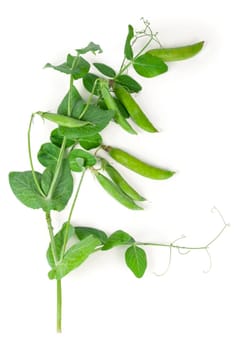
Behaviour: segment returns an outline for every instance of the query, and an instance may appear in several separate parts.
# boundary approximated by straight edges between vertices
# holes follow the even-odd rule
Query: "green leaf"
[[[75,118],[79,119],[81,114],[83,111],[86,105],[87,104],[83,101],[79,100],[75,105],[72,111],[72,116]]]
[[[102,144],[102,138],[100,134],[95,134],[85,138],[83,138],[79,139],[79,142],[82,147],[87,150],[93,149],[96,148]]]
[[[47,167],[53,165],[55,166],[57,162],[59,156],[60,148],[51,143],[46,143],[42,145],[37,155],[39,161],[43,166]]]
[[[103,110],[96,106],[92,105],[90,105],[83,117],[82,120],[86,122],[88,122],[95,125],[98,130],[98,132],[104,129],[112,119],[114,115],[114,112],[110,110]],[[92,125],[86,125],[84,129],[90,129],[90,128],[94,129]]]
[[[117,230],[119,231],[115,231],[112,235],[110,235],[108,239],[102,248],[102,250],[108,250],[116,246],[124,245],[135,242],[133,238],[127,233],[121,230]]]
[[[83,167],[88,167],[92,166],[96,164],[96,158],[91,154],[85,151],[79,149],[75,149],[70,152],[68,158],[71,170],[77,172],[81,172],[83,169]]]
[[[159,58],[146,53],[136,58],[133,63],[133,66],[136,72],[140,75],[144,77],[154,77],[164,73],[168,70],[168,66]]]
[[[16,197],[25,205],[30,208],[34,209],[45,208],[45,200],[43,196],[41,196],[37,189],[36,185],[34,181],[33,176],[31,171],[26,171],[22,172],[11,172],[9,175],[9,182],[12,190]],[[37,172],[35,172],[36,177],[40,184],[41,177],[41,174]]]
[[[46,168],[42,175],[41,180],[41,187],[45,194],[47,195],[52,181],[55,170],[55,167],[51,166],[53,167],[50,167]]]
[[[46,68],[52,68],[63,73],[68,74],[72,74],[72,71],[70,66],[65,62],[57,66],[53,65],[49,63],[48,63],[43,67]]]
[[[68,115],[68,106],[69,94],[70,96],[70,104],[71,116],[73,108],[78,101],[83,101],[83,100],[75,86],[72,86],[70,91],[66,94],[58,108],[57,113],[63,115]]]
[[[133,52],[131,44],[131,40],[133,39],[134,35],[134,30],[132,26],[130,24],[128,27],[128,34],[126,39],[124,51],[125,57],[129,60],[133,59]]]
[[[59,147],[61,147],[63,141],[63,137],[61,133],[59,128],[53,129],[50,135],[50,139],[53,144]],[[73,145],[76,142],[73,140],[67,139],[66,144],[66,148],[67,148]]]
[[[73,180],[70,169],[68,161],[64,159],[60,173],[57,180],[57,183],[51,198],[45,200],[45,206],[44,210],[46,211],[55,210],[60,211],[64,209],[68,202],[72,194],[73,190]],[[44,192],[48,194],[53,178],[55,170],[55,167],[52,166],[45,169],[41,179],[41,186]]]
[[[137,278],[141,278],[144,274],[147,266],[147,260],[145,251],[135,245],[132,245],[126,250],[125,255],[125,260],[127,265]]]
[[[92,52],[94,54],[98,53],[102,53],[102,50],[100,46],[99,45],[92,42],[91,42],[84,48],[80,49],[76,49],[76,50],[78,54],[84,54],[88,52]]]
[[[96,86],[93,92],[94,85],[97,79],[101,78],[100,77],[94,74],[90,73],[88,73],[83,79],[82,81],[84,86],[88,92],[93,93],[95,95],[99,95],[99,91],[98,84]]]
[[[11,172],[9,175],[9,181],[13,192],[18,199],[25,205],[33,209],[37,209],[41,208],[45,211],[55,210],[60,211],[65,207],[72,193],[73,189],[73,181],[69,167],[68,162],[64,161],[58,180],[56,187],[53,194],[52,198],[46,198],[40,195],[37,189],[34,181],[33,176],[31,171],[19,172]],[[49,190],[52,181],[55,168],[53,166],[46,168],[42,176],[39,172],[35,172],[37,178],[44,192],[47,194]],[[63,192],[63,188],[65,189]]]
[[[88,258],[90,254],[94,252],[96,247],[100,245],[100,241],[95,237],[91,235],[85,238],[81,241],[78,243],[74,245],[68,250],[64,256],[62,261],[57,265],[55,269],[52,270],[49,274],[49,278],[53,279],[54,278],[58,279],[57,280],[61,279],[65,276],[70,272],[78,267]]]
[[[79,79],[83,77],[89,72],[90,66],[90,65],[86,60],[79,56],[73,56],[69,54],[67,57],[67,63],[71,68],[71,73],[73,77],[75,80]]]
[[[72,75],[75,80],[84,77],[88,72],[90,68],[90,65],[86,60],[79,56],[73,56],[69,54],[68,54],[66,62],[62,63],[61,65],[55,66],[49,63],[46,64],[44,68],[52,68],[63,73],[67,74]]]
[[[137,92],[141,91],[142,87],[140,84],[131,77],[128,75],[120,75],[114,80],[118,83],[123,86],[131,93]]]
[[[115,77],[116,73],[113,68],[109,67],[109,66],[102,63],[93,63],[93,64],[99,72],[100,72],[104,75],[108,77]]]
[[[68,222],[64,223],[61,229],[54,237],[54,239],[56,251],[57,260],[59,260],[61,256],[62,249],[67,228],[67,223]],[[51,245],[49,244],[46,255],[49,265],[53,268],[55,267],[55,264],[51,248]],[[68,239],[73,236],[73,235],[75,231],[74,227],[70,224],[68,224]]]
[[[90,105],[82,118],[82,121],[91,123],[94,125],[86,125],[80,128],[70,128],[60,127],[60,131],[62,135],[74,140],[78,140],[98,133],[105,128],[112,119],[113,119],[115,112],[110,110],[103,110],[100,108],[96,106],[92,105]]]
[[[100,240],[100,242],[104,244],[107,240],[108,238],[105,232],[101,230],[94,228],[82,226],[83,227],[75,227],[75,233],[76,235],[79,240],[82,240],[87,237],[91,235],[92,235]]]

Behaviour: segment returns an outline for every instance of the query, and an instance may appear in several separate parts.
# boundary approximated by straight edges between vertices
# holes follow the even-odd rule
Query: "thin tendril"
[[[183,235],[171,243],[170,244],[166,243],[160,243],[142,242],[138,242],[135,244],[142,246],[157,246],[169,248],[170,250],[169,262],[167,267],[164,273],[160,274],[155,273],[155,275],[159,276],[163,276],[168,270],[170,266],[171,262],[172,255],[171,252],[172,248],[176,248],[181,255],[183,255],[187,254],[192,250],[205,250],[209,258],[209,268],[203,272],[207,273],[211,270],[212,266],[212,259],[209,251],[209,247],[218,239],[229,225],[224,219],[224,218],[220,212],[215,206],[212,210],[212,212],[214,212],[218,213],[223,222],[223,226],[219,233],[210,241],[207,245],[194,247],[195,246],[182,246],[175,244],[177,241],[185,238],[187,237]],[[182,250],[187,250],[186,252],[182,252]]]
[[[206,248],[207,248],[219,238],[226,228],[230,226],[230,224],[226,222],[220,211],[214,206],[212,209],[213,214],[215,211],[220,217],[224,225],[223,227],[220,231],[206,246]]]
[[[207,247],[205,250],[207,254],[209,261],[209,265],[207,270],[203,270],[203,273],[207,273],[211,271],[212,267],[212,258],[210,253]]]
[[[135,30],[135,35],[131,43],[132,49],[136,43],[139,39],[146,38],[148,38],[148,40],[141,50],[133,57],[133,61],[134,60],[138,57],[147,49],[150,44],[154,41],[160,46],[158,47],[162,47],[162,46],[157,36],[158,36],[158,32],[154,33],[153,32],[150,26],[150,22],[146,20],[142,17],[141,20],[142,21],[144,25],[144,29],[136,31]],[[128,70],[129,67],[132,63],[132,61],[127,63],[127,61],[125,57],[124,57],[119,71],[116,77]]]
[[[168,265],[167,266],[164,272],[160,273],[155,273],[154,271],[155,276],[160,277],[164,276],[169,270],[171,265],[172,257],[172,244],[170,244],[169,255]]]
[[[186,255],[192,251],[189,249],[185,251],[184,250],[186,249],[182,248],[178,247],[180,248],[177,248],[179,254],[182,255]]]

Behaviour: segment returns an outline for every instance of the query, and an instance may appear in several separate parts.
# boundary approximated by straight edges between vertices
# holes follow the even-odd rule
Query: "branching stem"
[[[56,251],[56,247],[55,243],[53,230],[51,218],[51,214],[50,212],[46,212],[46,220],[48,228],[50,239],[50,244],[53,257],[55,265],[58,263],[57,253]]]
[[[74,209],[79,193],[83,180],[85,174],[85,170],[84,168],[77,188],[70,211],[68,218],[68,220],[66,226],[64,235],[64,239],[61,253],[60,260],[62,260],[65,252],[68,239],[68,236],[70,224],[71,219]]]
[[[31,145],[31,137],[30,139],[31,132],[31,128],[34,116],[34,114],[32,114],[30,120],[28,131],[28,152],[30,164],[33,177],[36,187],[40,194],[44,197],[47,197],[41,188],[35,172],[32,158]]]

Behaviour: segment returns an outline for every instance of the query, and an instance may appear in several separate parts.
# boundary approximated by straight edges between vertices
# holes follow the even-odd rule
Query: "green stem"
[[[62,326],[61,328],[62,313],[62,293],[61,280],[57,280],[57,326],[57,332],[60,333],[61,333]],[[54,237],[53,229],[51,220],[51,216],[50,212],[46,212],[46,219],[48,227],[50,238],[51,249],[55,265],[59,264],[58,263],[58,259],[57,255],[55,242]]]
[[[53,178],[47,196],[47,200],[49,200],[51,199],[56,186],[59,174],[61,169],[62,163],[64,156],[66,144],[66,137],[64,137],[63,140],[60,151],[57,162]]]
[[[48,228],[50,238],[50,242],[51,248],[52,253],[55,265],[58,263],[58,259],[57,255],[55,242],[54,237],[53,229],[52,225],[51,216],[50,212],[46,212],[46,220]]]
[[[190,247],[175,245],[171,243],[170,244],[160,243],[143,242],[137,242],[136,245],[143,246],[155,246],[166,247],[179,249],[194,250],[198,250],[207,249],[208,247],[209,246],[194,247]]]
[[[57,332],[60,333],[62,332],[62,291],[61,280],[57,280]]]
[[[125,61],[123,61],[121,68],[119,72],[116,76],[115,78],[116,78],[128,69],[131,64],[133,64],[133,63],[137,57],[141,55],[148,46],[149,46],[153,39],[153,34],[144,46],[130,62],[124,66],[123,65]]]
[[[89,96],[86,104],[78,119],[81,119],[83,117],[90,105],[93,97],[94,96],[95,88],[96,88],[97,84],[100,80],[101,79],[96,79],[93,86],[90,96]]]
[[[51,199],[57,183],[59,174],[60,173],[63,160],[65,152],[66,143],[67,139],[64,136],[63,139],[54,174],[50,188],[47,195],[47,199]],[[56,322],[57,328],[57,332],[61,334],[62,328],[62,289],[61,280],[57,280],[57,317]],[[54,239],[53,228],[52,228],[50,212],[46,212],[46,219],[48,226],[50,237],[51,244],[51,248],[55,264],[56,266],[60,260],[61,262],[62,256],[58,260],[55,243]],[[73,85],[73,78],[71,75],[70,79],[70,83],[68,99],[68,116],[71,116],[71,92]],[[32,161],[31,157],[30,158]],[[68,228],[67,231],[68,233]]]
[[[47,197],[41,188],[35,172],[33,164],[31,148],[31,142],[30,138],[32,122],[34,117],[34,114],[32,114],[30,120],[28,131],[28,151],[29,159],[31,167],[31,169],[34,181],[37,188],[40,194],[44,197]]]
[[[73,83],[74,79],[72,75],[71,74],[70,80],[69,91],[68,98],[67,113],[68,116],[71,116],[72,109],[71,106],[71,92],[73,85]],[[73,63],[74,66],[74,63],[76,59],[75,59]]]
[[[61,253],[60,258],[60,260],[62,260],[64,255],[68,239],[68,235],[70,224],[71,219],[74,209],[79,193],[83,180],[85,173],[85,171],[84,168],[76,191],[75,196],[73,200],[67,222],[65,231],[64,236],[63,244]]]
[[[54,175],[52,181],[47,197],[47,199],[51,199],[52,196],[56,185],[61,168],[63,159],[64,157],[65,150],[67,139],[66,137],[63,137],[61,148],[57,162]],[[72,75],[71,74],[70,79],[69,89],[68,100],[67,115],[70,116],[71,116],[71,92],[73,85],[74,79]],[[74,66],[76,60],[74,60],[72,67]]]

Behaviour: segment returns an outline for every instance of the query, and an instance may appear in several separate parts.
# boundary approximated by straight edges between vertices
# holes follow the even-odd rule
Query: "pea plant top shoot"
[[[158,246],[186,250],[202,249],[208,252],[209,247],[220,235],[226,226],[225,221],[220,233],[206,245],[201,247],[180,246],[174,243],[138,242],[132,235],[120,229],[109,235],[98,227],[72,226],[72,216],[78,197],[81,185],[86,172],[91,171],[102,189],[122,205],[131,210],[142,210],[143,195],[136,190],[110,162],[110,158],[125,167],[138,174],[154,180],[167,180],[176,174],[173,170],[147,163],[131,154],[126,150],[112,146],[103,142],[101,132],[112,122],[127,132],[134,135],[141,131],[156,133],[159,120],[150,119],[135,100],[134,93],[139,93],[143,87],[127,71],[131,66],[138,75],[148,78],[156,77],[169,71],[167,62],[191,58],[203,48],[203,42],[175,48],[167,48],[161,47],[156,33],[152,31],[148,22],[144,21],[144,30],[135,32],[130,24],[124,47],[124,57],[119,70],[98,61],[90,64],[84,56],[89,53],[100,54],[102,51],[100,46],[91,41],[86,47],[76,50],[75,54],[68,54],[65,61],[57,66],[49,63],[44,66],[70,76],[68,91],[55,112],[38,111],[31,115],[28,131],[28,152],[31,170],[22,172],[10,172],[9,179],[11,188],[16,197],[27,207],[44,211],[49,233],[50,242],[47,251],[47,258],[50,268],[48,275],[51,280],[55,280],[57,285],[57,331],[62,332],[62,278],[78,267],[92,254],[119,246],[126,246],[125,261],[128,267],[138,279],[144,275],[147,265],[147,259],[144,246]],[[32,122],[36,115],[57,125],[50,133],[50,139],[40,146],[37,156],[38,161],[43,167],[42,173],[35,170],[31,149],[31,134]],[[53,227],[51,217],[53,211],[61,212],[71,199],[70,211],[60,230],[56,232]],[[76,80],[82,80],[84,89],[90,94],[85,100],[75,85]],[[76,185],[74,195],[73,172],[81,174]],[[142,48],[137,51],[137,41]],[[151,48],[149,44],[155,44],[157,48]]]

